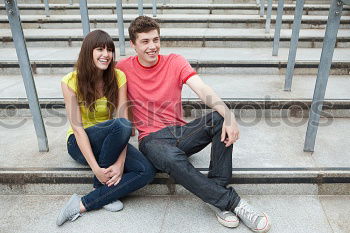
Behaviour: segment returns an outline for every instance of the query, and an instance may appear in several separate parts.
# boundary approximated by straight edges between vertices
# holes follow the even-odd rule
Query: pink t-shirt
[[[126,74],[127,79],[128,97],[133,107],[133,122],[139,132],[139,140],[151,133],[159,130],[167,126],[174,125],[183,125],[187,123],[183,120],[183,112],[181,100],[181,92],[183,84],[191,77],[197,73],[195,71],[183,56],[175,54],[168,55],[159,55],[157,64],[151,67],[144,67],[139,62],[137,56],[133,56],[122,60],[117,63],[116,67],[121,70]]]

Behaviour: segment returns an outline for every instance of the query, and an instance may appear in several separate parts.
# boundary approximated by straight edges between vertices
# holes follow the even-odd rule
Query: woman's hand
[[[98,167],[97,169],[93,170],[93,172],[97,178],[102,184],[106,184],[107,181],[110,180],[111,177],[109,172],[104,168]]]
[[[106,185],[109,187],[113,185],[115,186],[116,185],[119,183],[122,177],[124,169],[124,164],[115,163],[106,169],[111,178],[106,182]]]

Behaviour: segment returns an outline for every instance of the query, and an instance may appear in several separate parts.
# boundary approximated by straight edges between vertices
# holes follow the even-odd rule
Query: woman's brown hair
[[[113,52],[112,60],[109,65],[107,69],[103,71],[103,77],[102,77],[104,85],[103,89],[103,93],[107,100],[107,106],[109,109],[110,114],[112,114],[117,105],[118,88],[115,70],[114,71],[115,61],[115,47],[112,39],[109,34],[101,30],[96,30],[91,32],[87,35],[83,41],[77,62],[75,66],[77,73],[77,95],[79,103],[83,103],[90,111],[95,111],[95,101],[100,98],[99,94],[97,90],[97,80],[100,78],[96,76],[99,72],[97,67],[96,69],[93,59],[93,49],[100,47],[104,48],[106,47]]]

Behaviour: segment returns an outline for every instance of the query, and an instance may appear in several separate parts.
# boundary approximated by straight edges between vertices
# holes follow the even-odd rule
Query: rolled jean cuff
[[[233,203],[229,209],[229,211],[230,209],[233,213],[235,209],[238,205],[241,199],[238,195],[234,200]]]
[[[86,198],[82,197],[81,200],[82,203],[86,210],[86,211],[90,211],[92,209],[89,209],[85,199]]]

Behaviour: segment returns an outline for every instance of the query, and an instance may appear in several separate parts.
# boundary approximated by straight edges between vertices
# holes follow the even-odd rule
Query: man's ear
[[[134,43],[130,40],[130,44],[131,48],[135,49],[135,47]]]

